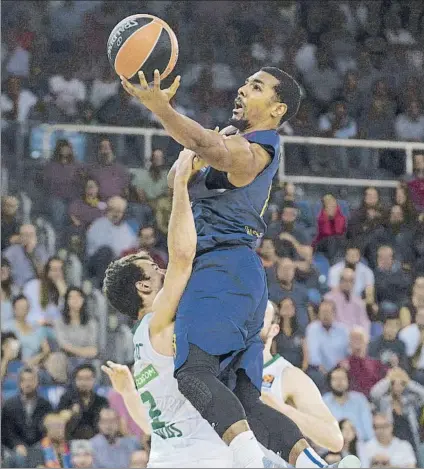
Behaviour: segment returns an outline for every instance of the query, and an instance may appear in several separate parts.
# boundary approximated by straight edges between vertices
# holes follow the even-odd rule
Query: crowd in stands
[[[123,146],[116,136],[57,135],[51,153],[35,160],[39,123],[70,123],[159,127],[158,121],[124,93],[106,59],[105,44],[112,27],[122,18],[141,9],[138,1],[7,1],[2,3],[2,93],[1,306],[2,462],[4,467],[145,467],[150,445],[99,368],[106,359],[130,365],[133,361],[131,323],[107,304],[101,290],[104,271],[111,260],[140,249],[147,250],[162,269],[168,264],[166,240],[172,197],[165,178],[169,167],[179,153],[176,144],[155,145],[151,155],[143,155],[144,147],[137,138],[127,137]],[[389,196],[373,186],[364,189],[362,200],[344,200],[339,193],[327,193],[321,198],[302,198],[302,188],[276,180],[265,217],[269,228],[257,248],[267,273],[270,299],[275,303],[282,321],[272,349],[305,371],[314,380],[343,432],[345,444],[341,454],[321,452],[330,464],[349,454],[359,455],[364,467],[421,467],[424,463],[424,151],[414,151],[414,175],[406,177],[404,154],[389,150],[352,152],[287,145],[287,168],[310,175],[369,174],[373,177],[398,177],[399,183]],[[424,76],[424,5],[419,1],[402,2],[397,0],[296,2],[298,1],[261,1],[261,8],[244,1],[205,2],[143,2],[143,10],[166,19],[176,31],[180,44],[179,71],[183,80],[174,105],[206,126],[225,125],[239,84],[261,65],[276,65],[294,75],[301,85],[305,96],[299,114],[281,129],[288,135],[395,140],[424,142],[423,86]]]

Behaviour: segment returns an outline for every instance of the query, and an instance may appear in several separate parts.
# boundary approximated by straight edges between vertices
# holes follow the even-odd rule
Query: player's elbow
[[[181,269],[184,270],[192,269],[192,264],[194,260],[196,251],[195,247],[192,249],[178,249],[173,251],[175,252],[169,254],[169,261],[172,262]]]

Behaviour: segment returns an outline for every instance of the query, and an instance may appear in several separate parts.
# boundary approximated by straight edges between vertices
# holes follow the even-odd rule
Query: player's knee
[[[212,393],[207,385],[194,370],[182,370],[176,373],[176,377],[178,385],[178,388],[182,395],[187,398],[199,413],[203,416],[212,401],[213,397]]]

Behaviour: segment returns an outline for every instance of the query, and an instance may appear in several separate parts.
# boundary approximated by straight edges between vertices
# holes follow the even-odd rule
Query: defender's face
[[[166,271],[159,268],[159,266],[151,260],[143,259],[141,260],[136,260],[136,265],[143,269],[144,273],[149,279],[150,284],[150,288],[154,291],[158,291],[162,288]]]
[[[282,106],[279,102],[274,89],[279,83],[277,79],[271,75],[263,71],[259,71],[247,79],[245,84],[239,88],[238,93],[230,122],[235,126],[238,127],[237,123],[244,123],[251,126],[261,122],[267,120],[271,117],[277,117],[277,110]]]

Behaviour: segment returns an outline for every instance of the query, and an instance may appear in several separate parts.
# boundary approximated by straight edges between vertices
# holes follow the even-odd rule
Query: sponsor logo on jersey
[[[275,376],[268,374],[263,376],[262,387],[263,388],[265,388],[270,389],[272,386],[274,379],[275,381]]]
[[[153,365],[150,364],[140,372],[139,373],[135,375],[135,383],[137,388],[139,389],[143,387],[148,383],[160,375],[158,373],[156,370]]]

